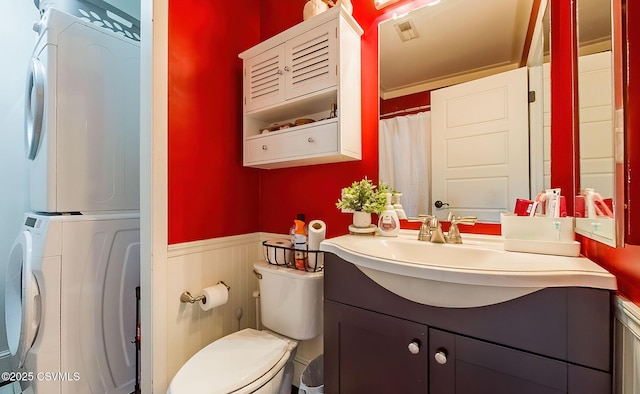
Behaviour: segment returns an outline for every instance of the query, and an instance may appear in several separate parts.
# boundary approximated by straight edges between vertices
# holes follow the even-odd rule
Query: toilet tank
[[[323,287],[323,272],[307,272],[281,266],[273,265],[263,261],[254,263],[254,269],[261,276],[259,280],[261,319],[263,325],[270,330],[293,339],[302,340],[307,340],[315,337],[322,333],[323,327],[322,323]]]

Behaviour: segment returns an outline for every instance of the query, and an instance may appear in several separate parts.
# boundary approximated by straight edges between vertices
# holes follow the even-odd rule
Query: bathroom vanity
[[[321,247],[325,252],[324,340],[325,344],[325,391],[332,393],[486,393],[610,393],[612,381],[612,299],[616,279],[586,259],[506,252],[496,249],[494,260],[513,258],[513,270],[503,270],[507,287],[531,287],[521,296],[481,306],[435,306],[410,300],[389,290],[365,273],[395,265],[429,271],[420,282],[403,277],[407,287],[429,286],[441,280],[452,285],[451,297],[464,299],[465,285],[471,294],[480,286],[501,292],[500,272],[477,261],[477,273],[471,273],[472,259],[465,268],[454,262],[448,266],[436,260],[438,254],[466,248],[453,245],[417,244],[424,248],[423,263],[396,260],[393,240],[382,240],[378,237],[368,237],[364,242],[381,242],[386,254],[376,255],[375,248],[369,247],[369,256],[347,248],[349,242],[326,240]],[[560,263],[556,273],[549,267],[534,274],[523,268],[537,257],[543,266],[557,258]],[[540,288],[541,283],[534,284],[528,281],[550,280],[551,285]],[[490,248],[483,244],[476,249],[480,255]],[[382,265],[365,267],[367,259]],[[584,286],[593,279],[596,287]],[[412,242],[401,237],[398,242]],[[577,263],[574,273],[569,267]],[[438,292],[447,292],[444,286]],[[455,284],[457,274],[461,279]]]

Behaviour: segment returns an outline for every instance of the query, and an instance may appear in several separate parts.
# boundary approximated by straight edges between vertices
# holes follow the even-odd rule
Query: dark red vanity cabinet
[[[355,266],[330,253],[325,253],[325,300],[324,304],[325,392],[349,394],[369,393],[500,394],[552,393],[593,394],[611,393],[612,371],[612,293],[607,290],[583,288],[548,288],[504,303],[474,308],[444,308],[422,305],[393,294],[370,279]]]

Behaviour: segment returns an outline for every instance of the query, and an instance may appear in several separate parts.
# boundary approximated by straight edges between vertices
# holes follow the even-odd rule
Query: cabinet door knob
[[[276,74],[281,75],[283,75],[283,71],[280,69],[278,69],[276,73]]]
[[[268,149],[267,145],[262,145],[262,150],[266,151]]]
[[[413,341],[408,345],[408,349],[411,354],[419,354],[420,349],[420,345],[419,341]]]
[[[311,137],[309,137],[307,141],[310,143],[314,142],[314,139]]]
[[[447,354],[446,350],[439,350],[435,355],[434,357],[437,363],[443,365],[447,363]]]
[[[287,73],[288,72],[290,71],[290,68],[287,66],[285,66],[284,69]]]

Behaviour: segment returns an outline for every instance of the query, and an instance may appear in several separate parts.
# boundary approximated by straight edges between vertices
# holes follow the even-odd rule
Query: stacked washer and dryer
[[[28,71],[25,118],[25,140],[30,169],[30,206],[9,257],[6,280],[5,309],[8,341],[15,372],[22,372],[22,390],[39,394],[132,393],[135,387],[136,367],[136,289],[140,280],[139,215],[139,21],[100,0],[35,0],[42,18],[33,25],[38,37]]]

